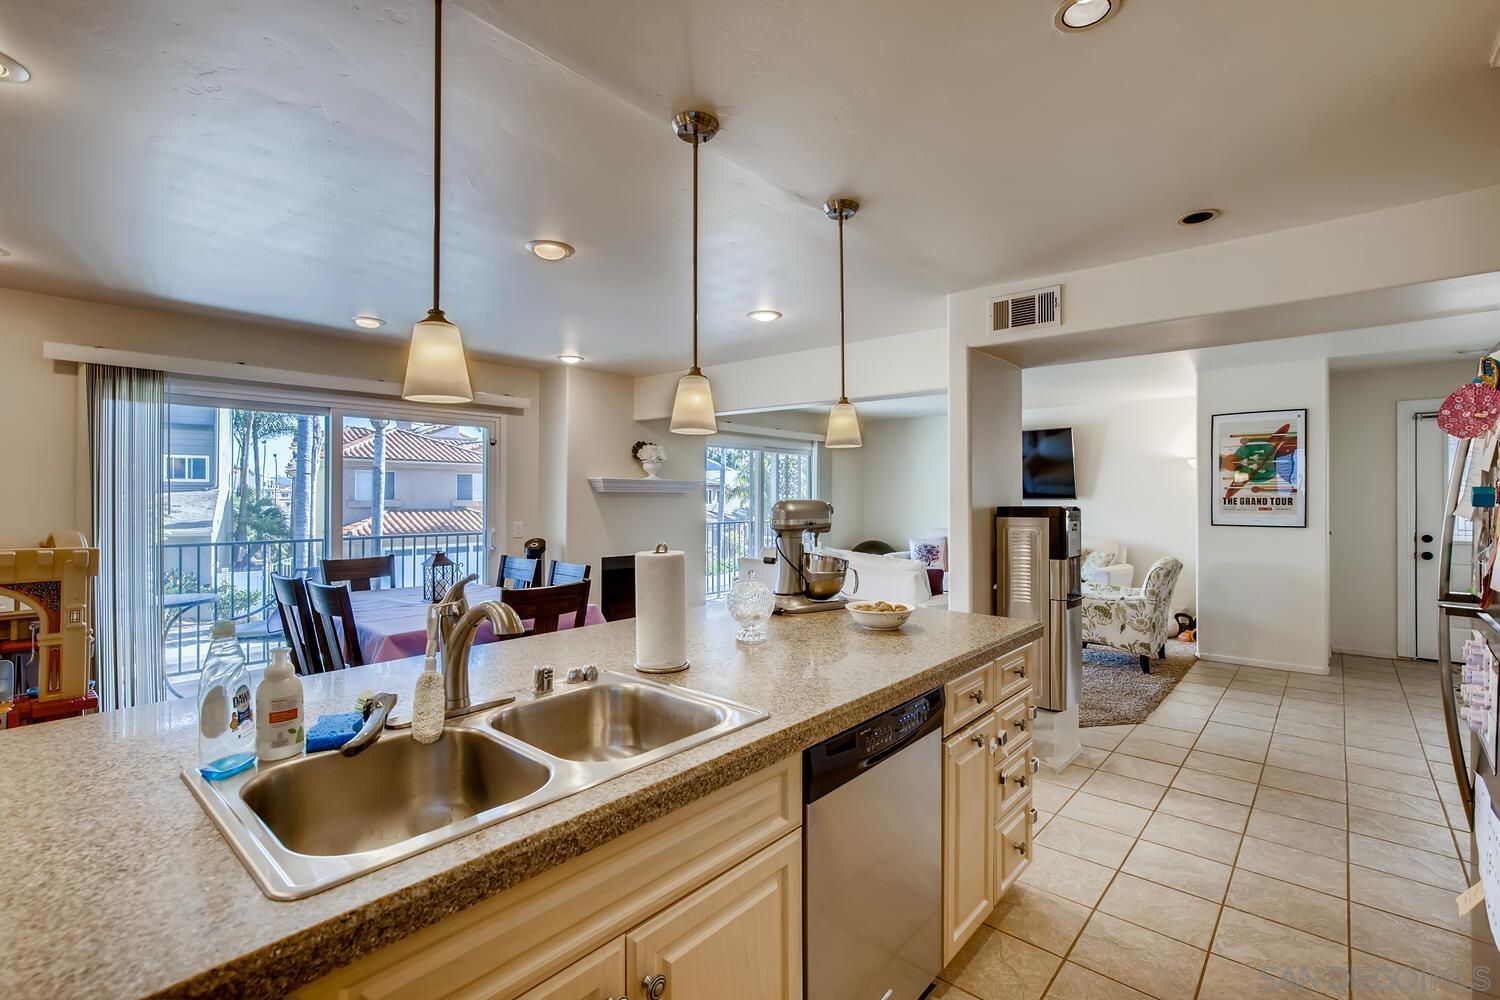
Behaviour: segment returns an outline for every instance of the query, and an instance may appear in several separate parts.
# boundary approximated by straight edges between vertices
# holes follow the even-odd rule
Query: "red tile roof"
[[[482,510],[466,508],[437,509],[396,508],[385,511],[383,522],[383,535],[464,533],[475,533],[484,531]],[[344,536],[371,537],[371,519],[366,517],[345,525],[343,529]]]
[[[391,427],[385,431],[385,455],[388,462],[422,462],[479,465],[483,464],[483,456],[476,442],[469,442],[448,438],[439,438],[421,434],[403,428]],[[343,452],[345,458],[373,460],[373,446],[374,432],[371,428],[345,426]]]

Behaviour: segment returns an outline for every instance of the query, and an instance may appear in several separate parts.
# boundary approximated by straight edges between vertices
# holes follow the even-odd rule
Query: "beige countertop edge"
[[[1031,624],[1006,638],[932,666],[895,683],[786,728],[775,729],[754,742],[732,748],[685,771],[670,774],[646,788],[611,799],[588,812],[412,884],[149,995],[156,997],[205,997],[283,995],[496,894],[555,867],[833,735],[909,697],[913,697],[1041,636],[1041,625]]]

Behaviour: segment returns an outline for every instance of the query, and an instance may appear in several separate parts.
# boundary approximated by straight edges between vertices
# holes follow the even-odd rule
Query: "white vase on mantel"
[[[659,480],[663,462],[660,460],[642,460],[641,465],[645,473],[645,479],[650,480]]]

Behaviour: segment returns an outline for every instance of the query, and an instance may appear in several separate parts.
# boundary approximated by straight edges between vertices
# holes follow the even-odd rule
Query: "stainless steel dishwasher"
[[[805,1000],[919,1000],[942,968],[941,867],[941,731],[943,691],[939,688],[824,741],[804,753],[805,827]]]

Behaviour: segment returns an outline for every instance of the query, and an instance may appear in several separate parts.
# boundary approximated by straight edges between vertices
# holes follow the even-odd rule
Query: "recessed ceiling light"
[[[575,253],[575,247],[565,242],[550,240],[533,240],[525,244],[526,249],[542,260],[555,261],[566,259]]]
[[[782,318],[783,314],[779,311],[772,309],[758,309],[752,311],[747,314],[748,318],[761,322],[769,323]]]
[[[1074,32],[1086,30],[1099,24],[1114,14],[1125,0],[1065,0],[1057,10],[1054,21],[1056,27],[1065,32]]]
[[[385,325],[385,321],[377,316],[369,315],[357,315],[351,318],[352,322],[358,327],[366,329],[376,329]]]
[[[557,355],[557,360],[567,365],[576,365],[582,362],[584,359],[581,355],[575,354],[561,354]]]
[[[1183,215],[1177,220],[1179,225],[1188,226],[1197,226],[1217,219],[1222,213],[1216,209],[1203,209],[1193,211]]]
[[[0,83],[9,83],[18,84],[26,82],[30,79],[30,72],[23,65],[4,53],[0,51]]]

